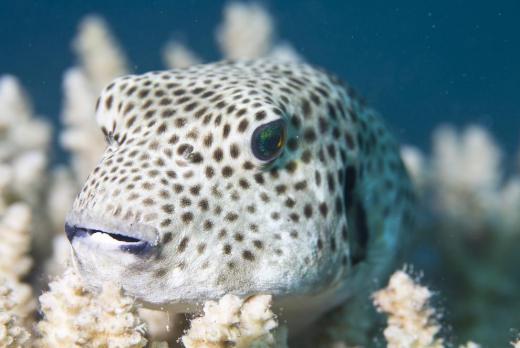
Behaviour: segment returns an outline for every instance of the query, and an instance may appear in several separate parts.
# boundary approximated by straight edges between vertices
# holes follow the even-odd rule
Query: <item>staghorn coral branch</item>
[[[128,72],[126,59],[118,44],[110,32],[106,23],[101,17],[92,15],[87,17],[80,23],[79,32],[73,43],[73,47],[94,89],[99,90],[109,83],[115,77],[123,75]]]
[[[388,314],[388,319],[387,328],[383,331],[388,344],[388,348],[441,348],[445,346],[442,338],[435,338],[441,328],[434,319],[435,311],[430,307],[428,302],[431,296],[430,290],[415,283],[405,271],[397,271],[391,277],[388,286],[384,289],[377,291],[373,296],[373,300],[378,311]]]
[[[133,348],[145,347],[147,343],[145,336],[146,332],[145,326],[137,314],[137,308],[132,299],[123,295],[120,289],[112,284],[106,284],[99,295],[91,293],[84,288],[81,279],[70,267],[61,278],[50,283],[50,291],[40,296],[41,309],[44,316],[43,320],[38,323],[37,328],[41,336],[37,343],[37,347],[110,347]]]
[[[209,301],[204,304],[204,315],[191,321],[191,326],[187,333],[181,339],[186,348],[221,348],[228,347],[231,343],[235,348],[258,347],[282,347],[285,343],[276,340],[272,332],[278,325],[270,308],[272,299],[270,295],[259,295],[251,297],[245,301],[233,295],[226,295],[217,302]]]
[[[269,14],[261,7],[255,4],[245,4],[236,2],[230,4],[225,8],[224,15],[224,21],[218,29],[216,35],[217,41],[225,58],[234,59],[251,59],[261,57],[266,55],[272,45],[273,27],[273,21]]]
[[[199,57],[186,46],[179,42],[171,41],[173,42],[169,42],[163,50],[163,60],[166,66],[171,69],[184,68],[201,63],[202,61]]]
[[[29,347],[30,339],[30,334],[23,325],[23,321],[16,312],[20,304],[19,292],[24,285],[12,279],[4,278],[0,277],[0,347],[11,348],[18,348]]]

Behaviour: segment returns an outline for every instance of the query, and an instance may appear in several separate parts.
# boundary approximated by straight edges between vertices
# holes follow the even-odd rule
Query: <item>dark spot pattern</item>
[[[376,233],[391,233],[371,230],[372,223],[403,215],[403,232],[410,224],[413,198],[399,154],[398,147],[380,120],[348,86],[324,71],[302,64],[258,60],[246,62],[224,62],[162,72],[155,72],[118,78],[103,90],[96,107],[101,129],[109,145],[99,164],[87,179],[74,204],[73,211],[152,226],[160,237],[157,255],[149,272],[166,283],[177,272],[187,270],[192,262],[201,266],[194,272],[204,272],[208,286],[225,286],[229,283],[252,284],[256,280],[251,269],[266,264],[283,266],[302,259],[304,266],[280,270],[281,275],[307,267],[326,268],[346,276],[351,267],[367,259],[372,240],[380,238]],[[251,134],[260,126],[283,118],[287,134],[279,154],[270,161],[260,161],[251,150]],[[317,272],[327,281],[326,272]]]

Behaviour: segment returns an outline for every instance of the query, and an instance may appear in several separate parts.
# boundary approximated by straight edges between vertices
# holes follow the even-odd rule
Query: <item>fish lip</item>
[[[119,244],[118,247],[121,251],[127,252],[135,254],[141,254],[146,252],[150,250],[153,246],[147,241],[132,237],[127,236],[123,234],[104,231],[103,230],[91,229],[84,227],[75,225],[65,224],[65,229],[67,237],[71,243],[72,243],[75,238],[88,238],[97,233],[103,234],[108,236],[114,240],[114,242]]]
[[[70,213],[66,220],[65,230],[67,237],[72,245],[74,240],[81,240],[96,244],[103,244],[98,237],[102,236],[106,240],[110,242],[108,247],[112,248],[116,248],[124,252],[135,254],[144,254],[153,249],[158,245],[159,237],[156,228],[148,225],[137,223],[130,223],[114,220],[97,219],[83,214],[78,214]],[[110,239],[105,238],[110,237]]]

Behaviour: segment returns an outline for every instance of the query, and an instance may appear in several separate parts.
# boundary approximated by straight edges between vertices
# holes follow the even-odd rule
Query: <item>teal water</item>
[[[289,42],[309,61],[335,72],[356,87],[389,121],[397,131],[402,140],[426,148],[432,128],[443,121],[461,125],[475,122],[487,126],[509,153],[517,148],[520,131],[520,109],[518,104],[520,88],[520,1],[437,1],[433,2],[405,1],[273,1],[262,1],[275,18],[280,39]],[[213,32],[220,19],[224,1],[88,1],[57,1],[4,1],[0,3],[0,72],[18,75],[34,99],[37,110],[57,121],[60,110],[62,72],[75,62],[69,46],[80,19],[86,14],[97,13],[105,17],[130,58],[136,72],[163,68],[159,51],[170,37],[180,38],[209,61],[218,59],[219,55],[213,39]]]

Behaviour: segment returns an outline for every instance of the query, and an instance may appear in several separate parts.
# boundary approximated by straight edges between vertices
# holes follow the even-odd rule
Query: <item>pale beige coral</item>
[[[274,347],[276,341],[272,332],[278,325],[275,316],[270,308],[272,298],[268,295],[258,295],[245,300],[239,298],[233,295],[226,295],[217,302],[209,301],[204,304],[204,315],[191,321],[191,326],[186,335],[182,337],[182,341],[186,348],[210,348],[227,347],[231,342],[236,348],[255,347]]]
[[[514,174],[505,182],[501,168],[501,159],[503,155],[496,143],[484,128],[477,126],[471,126],[458,134],[452,127],[444,126],[435,131],[433,142],[433,153],[431,158],[427,158],[417,149],[410,146],[404,146],[401,151],[404,162],[419,192],[429,190],[433,193],[436,210],[442,214],[444,223],[454,223],[463,231],[474,231],[486,226],[498,231],[513,232],[520,231],[520,216],[516,213],[520,207],[520,176]]]
[[[472,342],[470,341],[463,345],[460,345],[459,348],[480,348],[482,347],[478,344],[474,342]]]
[[[270,59],[275,60],[282,62],[302,62],[303,58],[297,53],[293,46],[287,43],[282,43],[274,46],[269,53],[267,57]]]
[[[46,199],[47,201],[47,215],[52,228],[55,233],[62,233],[64,225],[65,218],[69,211],[78,190],[75,177],[71,169],[66,166],[60,166],[53,168],[50,174],[50,180],[49,187]]]
[[[425,160],[424,156],[419,149],[412,146],[403,146],[401,149],[401,157],[411,178],[418,189],[420,190],[424,187],[426,179],[425,166]]]
[[[432,160],[432,176],[438,192],[438,207],[446,216],[468,224],[471,229],[476,225],[482,225],[483,219],[487,218],[491,203],[487,198],[495,192],[500,182],[500,173],[499,166],[502,155],[498,147],[489,135],[483,128],[476,126],[471,126],[459,135],[453,128],[445,126],[440,128],[435,132],[433,141],[434,149]]]
[[[11,348],[29,347],[30,339],[30,334],[24,326],[23,320],[17,313],[17,308],[19,308],[19,296],[17,293],[20,289],[20,284],[14,280],[6,278],[0,277],[0,347]]]
[[[37,204],[39,191],[45,186],[44,173],[47,163],[47,149],[50,142],[51,131],[47,123],[34,117],[30,101],[17,79],[11,76],[1,76],[0,81],[0,170],[2,174],[1,185],[2,205],[6,205],[6,200],[10,201],[23,200],[31,204]]]
[[[52,255],[45,263],[44,272],[46,276],[51,278],[60,275],[65,271],[67,267],[71,265],[71,246],[69,241],[64,233],[62,233],[53,237],[52,244]]]
[[[36,306],[31,287],[28,285],[20,282],[20,279],[27,274],[30,269],[32,264],[32,260],[28,253],[30,248],[31,240],[31,211],[29,206],[24,203],[15,203],[6,207],[0,214],[0,277],[4,279],[12,285],[13,291],[9,296],[15,303],[9,311],[18,317],[21,324],[29,326],[32,320],[32,314]]]
[[[202,61],[196,54],[183,44],[175,41],[170,41],[166,46],[163,51],[163,60],[166,66],[171,69],[182,68],[186,68],[193,65],[200,64]]]
[[[428,289],[417,284],[412,280],[408,274],[403,271],[397,271],[391,277],[388,286],[384,289],[377,291],[373,296],[374,303],[379,311],[388,314],[387,325],[384,334],[389,348],[440,348],[444,346],[443,339],[434,337],[438,334],[440,327],[435,320],[435,310],[429,306],[429,301],[431,294]]]
[[[77,56],[80,62],[79,66],[68,70],[64,76],[64,105],[62,113],[62,119],[65,125],[65,129],[60,136],[60,140],[63,147],[73,153],[72,161],[76,177],[78,182],[83,182],[88,174],[94,167],[102,154],[105,146],[103,136],[96,123],[95,114],[95,106],[96,100],[102,88],[106,86],[115,77],[128,73],[126,58],[110,33],[107,24],[100,18],[93,15],[84,19],[80,26],[79,31],[73,45]]]
[[[95,89],[92,82],[88,79],[82,69],[78,68],[72,68],[67,71],[64,76],[64,108],[62,114],[62,118],[65,128],[60,137],[60,141],[63,147],[72,153],[72,163],[76,177],[78,182],[83,182],[86,178],[88,174],[95,166],[105,148],[105,144],[103,136],[96,123],[94,107],[99,90]]]
[[[28,254],[30,243],[31,211],[28,205],[21,203],[16,203],[8,207],[0,216],[0,255],[3,255],[0,259],[0,274],[4,276],[10,276],[11,278],[18,279],[26,274],[31,267],[32,261]]]
[[[4,161],[11,158],[15,155],[27,150],[46,149],[50,139],[50,128],[47,123],[34,117],[34,113],[32,107],[31,102],[17,79],[11,75],[0,76],[0,161]]]
[[[128,71],[126,59],[118,44],[111,34],[105,21],[100,16],[88,16],[80,23],[79,32],[73,43],[73,46],[84,70],[94,89],[99,90],[104,87],[115,77],[123,75]]]
[[[110,284],[106,284],[99,295],[88,292],[83,286],[82,280],[72,269],[68,269],[61,278],[50,283],[50,291],[40,296],[41,307],[44,319],[38,323],[37,327],[41,336],[36,345],[40,347],[125,347],[132,348],[143,347],[147,344],[145,326],[137,314],[137,308],[131,298],[122,295],[120,288]]]
[[[512,343],[514,348],[520,348],[520,339],[517,341]]]
[[[225,8],[224,15],[224,21],[217,31],[217,41],[224,56],[231,59],[251,59],[265,56],[271,47],[273,32],[273,25],[272,18],[263,8],[256,4],[248,4],[235,2],[230,4]]]

